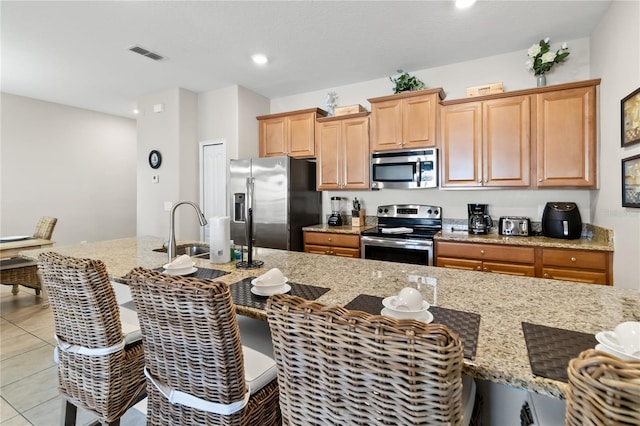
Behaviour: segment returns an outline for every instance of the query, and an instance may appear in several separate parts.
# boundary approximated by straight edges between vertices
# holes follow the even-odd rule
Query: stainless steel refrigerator
[[[283,156],[230,161],[230,172],[229,191],[231,210],[230,234],[234,243],[246,246],[250,224],[253,246],[298,251],[303,251],[303,236],[302,227],[321,223],[322,204],[321,193],[316,190],[316,162]],[[251,225],[249,217],[253,219]]]

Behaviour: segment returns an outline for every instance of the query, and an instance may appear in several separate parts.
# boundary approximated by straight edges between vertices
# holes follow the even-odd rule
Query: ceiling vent
[[[140,46],[136,45],[134,46],[129,48],[129,50],[136,53],[154,60],[157,61],[164,59],[164,57],[156,53],[150,51]]]

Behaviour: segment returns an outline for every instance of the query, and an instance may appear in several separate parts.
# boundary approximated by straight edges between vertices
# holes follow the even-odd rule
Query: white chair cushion
[[[246,384],[249,388],[252,395],[276,378],[277,374],[276,365],[274,359],[258,351],[243,345],[245,380]]]
[[[469,426],[474,407],[475,403],[476,389],[476,385],[474,379],[468,376],[463,374],[462,377],[462,397],[463,423],[464,426]]]

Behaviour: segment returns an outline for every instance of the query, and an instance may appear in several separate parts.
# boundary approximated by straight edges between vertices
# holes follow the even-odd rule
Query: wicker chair
[[[97,260],[73,258],[51,252],[38,255],[38,265],[53,313],[57,347],[59,389],[65,400],[64,425],[75,424],[77,407],[81,407],[95,414],[103,424],[118,425],[120,417],[145,395],[144,356],[140,333],[123,336],[119,308],[103,262]]]
[[[49,217],[41,217],[38,222],[34,233],[32,238],[50,240],[57,222],[57,218]]]
[[[145,348],[147,383],[147,425],[276,425],[280,423],[275,362],[270,358],[241,344],[235,309],[228,286],[221,282],[168,275],[136,267],[127,276],[138,312]]]
[[[333,307],[329,307],[294,296],[272,295],[267,304],[267,316],[273,340],[280,390],[280,404],[284,425],[458,425],[462,423],[462,379],[463,353],[461,341],[443,325],[423,323],[411,320],[401,320]]]
[[[589,349],[570,361],[568,369],[569,383],[566,394],[567,398],[565,424],[570,426],[597,425],[640,425],[640,361],[624,361],[603,352]]]

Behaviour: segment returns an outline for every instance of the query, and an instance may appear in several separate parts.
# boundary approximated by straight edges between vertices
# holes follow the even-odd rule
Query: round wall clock
[[[148,159],[150,167],[154,169],[158,169],[160,167],[162,160],[161,154],[160,152],[156,150],[152,150],[149,155]]]

